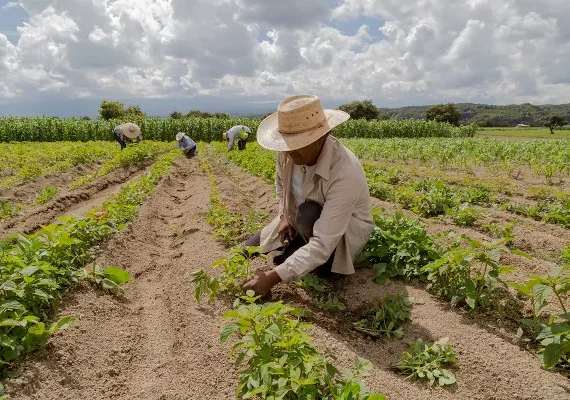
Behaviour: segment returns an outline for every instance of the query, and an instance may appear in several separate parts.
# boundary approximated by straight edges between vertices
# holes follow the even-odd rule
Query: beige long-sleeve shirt
[[[372,232],[374,225],[371,213],[371,202],[367,182],[360,163],[354,154],[333,137],[329,136],[324,145],[316,165],[311,174],[304,179],[303,190],[304,201],[311,200],[323,205],[323,210],[313,229],[313,236],[308,243],[299,249],[284,262],[274,269],[285,283],[296,280],[326,262],[336,248],[331,272],[342,274],[354,274],[354,262],[358,254],[362,251]],[[266,253],[282,246],[279,232],[280,216],[284,215],[292,227],[296,214],[296,206],[291,190],[291,178],[293,163],[284,153],[277,153],[276,187],[279,204],[279,215],[261,231],[261,246]]]

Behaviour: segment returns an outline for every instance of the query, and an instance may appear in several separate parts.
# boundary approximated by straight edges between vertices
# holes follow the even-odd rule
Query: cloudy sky
[[[83,114],[94,115],[101,99],[119,99],[128,104],[137,103],[152,114],[159,115],[174,110],[186,111],[191,108],[232,112],[254,112],[274,109],[278,100],[292,94],[313,93],[320,96],[332,107],[349,100],[371,99],[379,106],[419,105],[446,102],[480,102],[496,104],[570,102],[570,1],[563,0],[53,0],[0,1],[0,114],[22,114],[47,113],[63,115]]]

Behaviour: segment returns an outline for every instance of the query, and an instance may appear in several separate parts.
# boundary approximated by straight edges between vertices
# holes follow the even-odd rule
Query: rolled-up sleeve
[[[313,230],[313,236],[308,243],[299,249],[284,262],[275,268],[282,281],[289,282],[297,280],[326,262],[333,252],[346,231],[361,193],[364,189],[360,181],[346,178],[330,184],[330,191],[326,195],[326,200],[320,217],[315,223]]]

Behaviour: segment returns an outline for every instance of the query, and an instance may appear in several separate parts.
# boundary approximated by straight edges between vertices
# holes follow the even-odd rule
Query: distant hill
[[[570,104],[554,105],[533,105],[528,103],[517,105],[498,106],[481,104],[467,103],[460,103],[455,105],[462,114],[461,123],[477,123],[481,126],[514,126],[520,123],[536,126],[541,126],[540,120],[545,116],[553,112],[565,115],[568,121],[570,121]],[[425,110],[431,106],[409,106],[411,107],[392,108],[382,108],[380,111],[390,116],[390,118],[406,119],[425,119]]]

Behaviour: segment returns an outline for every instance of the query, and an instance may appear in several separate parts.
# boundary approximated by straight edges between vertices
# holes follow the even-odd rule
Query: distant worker
[[[132,123],[127,123],[116,126],[113,131],[115,140],[119,141],[122,151],[126,146],[127,142],[142,142],[142,137],[140,128],[136,124]]]
[[[192,158],[196,154],[197,146],[195,142],[183,132],[180,132],[176,134],[176,139],[178,143],[178,148],[182,148],[187,158]]]
[[[233,150],[236,138],[238,138],[238,150],[245,150],[248,137],[251,132],[250,128],[244,125],[236,125],[227,131],[223,133],[223,140],[229,141],[227,151]]]

